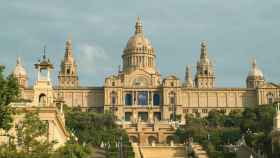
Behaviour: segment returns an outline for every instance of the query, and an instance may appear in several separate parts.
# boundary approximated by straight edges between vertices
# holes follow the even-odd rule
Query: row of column
[[[128,56],[127,59],[127,63],[129,66],[133,65],[145,67],[152,67],[154,66],[154,62],[153,57],[141,56]]]

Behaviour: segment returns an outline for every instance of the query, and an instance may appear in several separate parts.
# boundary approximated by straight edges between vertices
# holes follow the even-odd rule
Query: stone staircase
[[[140,146],[140,147],[137,145],[132,147],[135,148],[136,151],[138,149],[139,153],[135,152],[135,158],[185,158],[185,146],[183,145],[177,145],[172,146],[164,145],[146,146]]]
[[[194,153],[197,158],[209,158],[206,151],[205,151],[201,145],[196,143],[192,143],[192,149]]]

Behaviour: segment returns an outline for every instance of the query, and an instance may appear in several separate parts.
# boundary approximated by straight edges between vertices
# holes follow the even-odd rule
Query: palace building
[[[100,112],[109,111],[113,112],[117,119],[117,123],[127,130],[131,141],[142,144],[163,143],[170,143],[173,139],[172,135],[179,124],[185,124],[185,118],[186,114],[192,114],[196,116],[205,116],[210,111],[214,109],[223,111],[226,113],[236,110],[241,110],[245,107],[272,103],[274,99],[280,96],[280,85],[273,83],[267,81],[254,59],[246,80],[246,87],[234,88],[233,87],[223,88],[216,86],[215,81],[218,77],[216,75],[213,63],[209,58],[212,52],[208,52],[208,42],[202,41],[200,45],[200,57],[197,62],[196,67],[196,72],[192,76],[191,66],[186,66],[185,79],[184,81],[179,80],[176,76],[172,75],[162,78],[156,65],[156,57],[157,53],[150,40],[145,36],[143,26],[139,17],[137,18],[134,34],[130,37],[122,53],[122,69],[114,75],[106,76],[103,87],[80,86],[78,74],[79,68],[73,56],[72,43],[71,39],[66,40],[66,45],[64,58],[61,63],[60,70],[58,76],[58,86],[52,86],[48,76],[48,82],[40,82],[40,77],[35,86],[31,87],[27,85],[28,76],[19,59],[17,61],[16,67],[13,73],[18,80],[22,90],[22,97],[32,102],[36,102],[36,106],[46,106],[49,102],[59,106],[62,102],[71,107],[80,107],[85,110],[94,110]],[[52,68],[49,60],[41,65],[42,66]],[[40,64],[34,66],[40,68]],[[48,70],[46,76],[50,75]]]

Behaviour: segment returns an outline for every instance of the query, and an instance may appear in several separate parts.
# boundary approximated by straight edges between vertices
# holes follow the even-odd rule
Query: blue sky
[[[280,54],[279,50],[280,34],[280,0],[265,1],[257,0],[236,0],[232,1],[218,0],[137,0],[101,1],[93,0],[74,1],[70,0],[64,1],[50,0],[46,1],[36,0],[23,0],[17,1],[1,0],[0,11],[0,63],[6,65],[7,71],[11,72],[15,65],[16,56],[20,56],[29,75],[30,84],[33,84],[35,74],[33,65],[42,54],[43,46],[47,45],[47,54],[54,64],[53,80],[57,83],[57,77],[59,66],[64,54],[65,42],[69,33],[72,37],[74,53],[79,69],[79,74],[82,85],[95,86],[103,85],[105,76],[115,73],[122,61],[121,56],[127,41],[134,31],[134,25],[137,16],[141,16],[146,36],[151,40],[157,55],[157,65],[163,77],[173,73],[183,80],[186,64],[193,64],[193,75],[195,70],[195,65],[199,57],[200,43],[203,39],[208,41],[210,58],[214,61],[217,78],[215,83],[219,87],[236,87],[245,86],[245,80],[250,67],[250,60],[256,57],[258,65],[264,73],[266,80],[279,83],[279,64]]]

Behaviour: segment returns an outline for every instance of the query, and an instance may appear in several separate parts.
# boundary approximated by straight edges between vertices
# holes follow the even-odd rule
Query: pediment
[[[259,88],[263,88],[268,89],[266,88],[270,89],[279,88],[280,90],[280,85],[270,82],[268,82],[266,83],[259,87]]]
[[[126,75],[125,80],[127,81],[125,81],[127,86],[132,87],[151,87],[153,84],[153,80],[157,79],[158,78],[153,76],[156,74],[151,74],[144,70],[137,70],[131,73]]]

